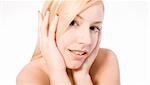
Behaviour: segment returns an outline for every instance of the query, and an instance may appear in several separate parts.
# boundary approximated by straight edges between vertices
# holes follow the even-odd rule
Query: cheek
[[[100,41],[100,35],[96,34],[93,34],[92,37],[92,42],[91,51],[94,49],[99,42],[97,41]]]
[[[66,40],[62,37],[61,37],[55,42],[57,42],[57,46],[60,51],[62,52],[65,48],[67,45]]]
[[[64,46],[67,46],[73,43],[74,41],[75,43],[75,32],[73,30],[69,30],[65,32],[58,36],[57,39],[58,44],[60,44]]]
[[[69,34],[67,33],[66,33],[62,35],[57,39],[56,43],[57,41],[57,45],[60,51],[63,52],[74,42],[74,36],[70,35],[70,32]]]
[[[102,37],[102,31],[100,31],[98,36],[99,42],[100,44]]]

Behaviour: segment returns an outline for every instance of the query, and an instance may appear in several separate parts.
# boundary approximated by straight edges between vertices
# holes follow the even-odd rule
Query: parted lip
[[[83,55],[88,54],[88,51],[84,49],[82,50],[72,49],[68,49],[69,51],[74,53],[78,55]]]

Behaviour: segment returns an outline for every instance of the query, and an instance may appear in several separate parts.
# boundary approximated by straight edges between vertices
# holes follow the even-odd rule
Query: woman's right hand
[[[49,23],[50,16],[50,12],[48,11],[47,11],[45,16],[43,16],[39,11],[38,15],[39,19],[38,34],[39,32],[38,36],[40,38],[38,39],[40,44],[40,50],[43,57],[46,62],[46,63],[48,70],[48,75],[50,80],[50,84],[55,85],[71,85],[71,83],[67,74],[66,70],[66,66],[64,62],[64,60],[56,45],[55,37],[55,33],[57,28],[58,18],[57,14],[51,23],[50,21]]]
[[[50,13],[51,12],[47,11],[45,16],[43,15],[39,12],[38,15],[39,19],[38,24],[38,36],[39,34],[38,38],[39,36],[40,49],[41,53],[45,60],[49,70],[52,72],[66,71],[66,66],[64,62],[64,60],[56,45],[55,37],[55,33],[57,28],[58,18],[57,14],[51,23],[49,20],[50,18]]]

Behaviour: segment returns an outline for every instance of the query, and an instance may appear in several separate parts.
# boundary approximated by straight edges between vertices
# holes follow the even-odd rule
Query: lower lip
[[[87,54],[82,55],[78,55],[70,51],[69,52],[71,53],[75,60],[80,60],[84,58],[86,58]]]

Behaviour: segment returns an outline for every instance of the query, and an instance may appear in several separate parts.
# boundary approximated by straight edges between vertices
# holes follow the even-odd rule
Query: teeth
[[[81,55],[85,52],[81,52],[75,51],[77,52],[73,52],[78,55]]]
[[[70,51],[78,55],[82,55],[86,53],[82,51],[74,51],[72,50]]]

